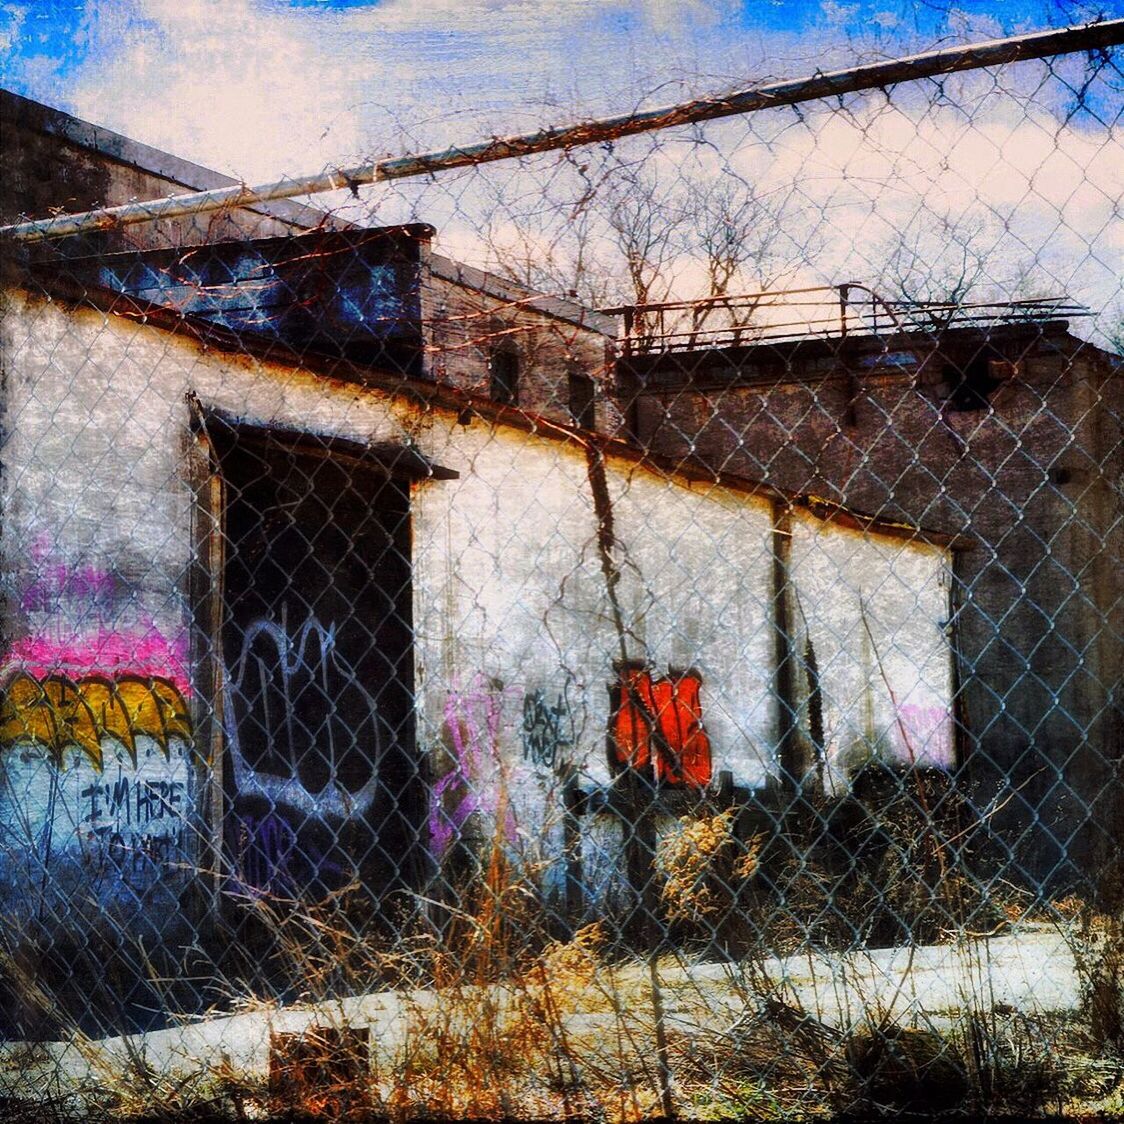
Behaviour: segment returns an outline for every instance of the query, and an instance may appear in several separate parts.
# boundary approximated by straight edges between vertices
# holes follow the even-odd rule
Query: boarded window
[[[520,362],[518,353],[513,345],[505,344],[493,351],[490,361],[490,396],[496,402],[507,405],[515,405],[518,401],[518,391]]]
[[[703,724],[700,699],[701,678],[696,671],[673,672],[666,677],[657,677],[641,665],[627,665],[622,669],[620,681],[612,690],[612,764],[616,772],[631,769],[658,783],[677,787],[704,788],[710,783],[712,772],[711,745]]]

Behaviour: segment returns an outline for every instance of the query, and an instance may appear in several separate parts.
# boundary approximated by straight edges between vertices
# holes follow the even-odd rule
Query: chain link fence
[[[786,105],[596,129],[511,157],[335,193],[321,207],[229,191],[224,207],[93,225],[42,241],[13,230],[4,248],[0,862],[0,1089],[7,1114],[110,1117],[212,1110],[243,1119],[295,1110],[336,1117],[782,1118],[853,1113],[1121,1112],[1124,1084],[1120,868],[1124,524],[1121,505],[1124,183],[1119,27],[1096,48],[916,78],[906,60],[879,83],[810,87]],[[170,193],[166,172],[83,139],[72,120],[8,98],[7,220]]]

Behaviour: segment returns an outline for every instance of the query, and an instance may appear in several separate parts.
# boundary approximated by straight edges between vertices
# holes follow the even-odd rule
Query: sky
[[[409,149],[411,140],[423,145],[566,120],[568,113],[608,113],[628,108],[645,93],[657,102],[946,44],[1124,14],[1124,0],[958,0],[673,0],[192,0],[0,0],[0,71],[5,87],[250,181],[311,170],[332,162]]]
[[[937,47],[1124,15],[1122,0],[549,0],[0,0],[0,82],[10,89],[252,183],[622,111]],[[1032,63],[994,75],[956,77],[945,87],[900,92],[890,104],[871,94],[839,107],[768,113],[708,127],[709,162],[674,138],[630,149],[654,179],[749,185],[783,213],[788,262],[806,258],[783,276],[807,281],[871,273],[894,239],[923,262],[956,253],[967,232],[996,256],[985,272],[998,286],[1026,285],[1027,262],[1038,266],[1037,288],[1067,288],[1106,308],[1120,302],[1120,262],[1124,259],[1122,97],[1119,69],[1093,83],[1086,110],[1073,112],[1083,59],[1052,72]],[[412,216],[437,222],[449,248],[472,258],[480,199],[503,195],[518,236],[550,253],[561,217],[573,227],[576,171],[543,165],[449,178],[424,196],[368,189],[363,206],[372,222]],[[690,290],[692,262],[686,248],[682,270]]]

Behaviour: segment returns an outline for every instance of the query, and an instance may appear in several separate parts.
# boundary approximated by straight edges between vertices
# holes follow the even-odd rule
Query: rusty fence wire
[[[3,246],[0,796],[0,1102],[7,1114],[101,1117],[188,1113],[636,1119],[1124,1111],[1124,948],[1121,888],[1124,593],[1124,224],[1121,56],[1108,49],[974,69],[403,180],[313,202],[271,201]],[[43,181],[44,158],[77,159],[8,97],[4,221],[74,206],[71,180]],[[110,160],[93,152],[90,206],[121,201]],[[158,168],[131,179],[161,196]]]

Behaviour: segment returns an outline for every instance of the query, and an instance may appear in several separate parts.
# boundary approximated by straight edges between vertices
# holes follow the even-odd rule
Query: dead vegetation
[[[456,907],[422,899],[403,903],[394,932],[356,927],[356,905],[345,892],[314,905],[261,898],[246,906],[269,935],[269,993],[259,977],[215,977],[209,985],[226,993],[220,1008],[258,1028],[257,1062],[249,1066],[234,1028],[221,1041],[220,1057],[162,1052],[157,1035],[125,1036],[113,1050],[75,1035],[86,1068],[76,1094],[44,1099],[60,1120],[80,1110],[89,1118],[307,1117],[311,1119],[532,1118],[637,1121],[672,1114],[689,1119],[873,1116],[1085,1114],[1120,1110],[1124,1065],[1105,1003],[1115,977],[1113,925],[1072,901],[1060,901],[1050,912],[1074,950],[1086,992],[1085,1010],[1067,1012],[1011,1008],[992,994],[988,940],[951,930],[963,897],[942,897],[934,928],[962,960],[965,982],[953,1008],[919,1012],[904,997],[913,951],[896,992],[875,987],[863,969],[861,913],[845,946],[841,928],[817,946],[816,913],[847,915],[837,903],[863,901],[837,892],[825,867],[804,872],[803,898],[755,889],[744,907],[759,936],[755,948],[722,965],[665,945],[650,956],[622,950],[599,922],[559,937],[549,931],[534,864],[522,865],[499,836],[486,849],[482,880],[449,896],[465,904]],[[752,885],[763,876],[762,839],[736,840],[732,813],[723,812],[686,823],[661,846],[662,900],[672,924],[704,929],[729,906],[730,886]],[[801,957],[819,957],[846,996],[814,1005],[793,981]],[[905,911],[920,877],[899,891],[890,880],[881,886],[885,907]],[[44,1043],[23,1067],[47,1073],[60,1059]],[[903,859],[889,844],[875,872],[900,870]],[[900,846],[911,822],[904,818],[890,830]],[[31,1108],[26,1098],[11,1102],[10,1119]],[[855,886],[873,886],[879,874],[865,873]],[[964,916],[979,916],[974,898]],[[9,1052],[7,1070],[21,1061]]]

